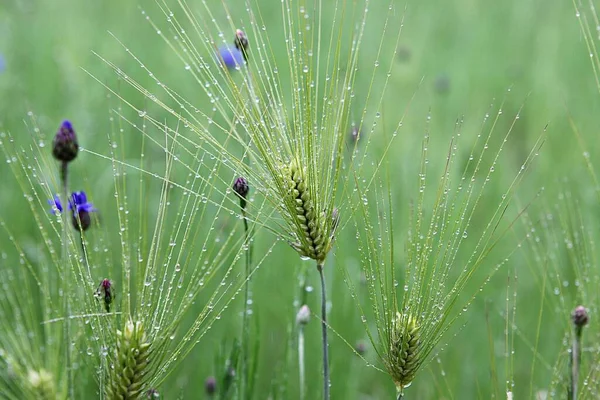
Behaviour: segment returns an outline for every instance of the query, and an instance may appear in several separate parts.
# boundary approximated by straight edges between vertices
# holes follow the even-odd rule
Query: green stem
[[[575,326],[575,333],[572,345],[572,350],[570,359],[571,363],[571,384],[570,389],[568,395],[568,400],[577,400],[578,385],[579,373],[581,361],[581,346],[582,326]]]
[[[300,400],[304,400],[305,394],[305,375],[304,352],[304,328],[302,323],[299,327],[298,346],[299,370],[300,392]]]
[[[61,162],[61,174],[63,209],[61,214],[62,222],[62,257],[63,263],[62,278],[63,296],[64,308],[66,312],[64,328],[64,337],[66,345],[66,351],[65,355],[66,359],[67,381],[67,385],[69,393],[69,398],[74,398],[74,394],[72,360],[70,337],[70,327],[71,305],[69,300],[70,290],[70,272],[68,248],[68,208],[70,200],[68,194],[68,162]]]
[[[323,264],[317,264],[317,268],[319,272],[320,276],[321,284],[321,295],[322,302],[321,307],[322,329],[322,337],[323,359],[323,383],[324,387],[323,394],[323,400],[329,400],[330,396],[330,384],[328,354],[327,326],[326,315],[326,293],[325,280],[323,272]]]
[[[250,398],[250,394],[245,392],[248,390],[248,355],[249,351],[248,347],[249,337],[249,323],[248,319],[249,315],[250,284],[252,249],[252,245],[250,241],[250,231],[247,217],[245,212],[245,208],[242,207],[242,211],[245,233],[245,272],[246,280],[244,302],[244,306],[242,326],[242,366],[241,364],[242,371],[240,393],[242,399]]]

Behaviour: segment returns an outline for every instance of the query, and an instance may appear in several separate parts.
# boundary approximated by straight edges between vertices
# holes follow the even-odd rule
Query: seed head
[[[218,51],[220,59],[224,66],[231,70],[231,69],[235,69],[239,67],[244,64],[244,57],[241,51],[233,46],[229,45],[225,45],[220,47]]]
[[[397,387],[401,389],[409,385],[413,380],[423,360],[419,357],[420,343],[420,327],[415,318],[411,315],[405,315],[397,313],[390,339],[390,350],[386,362],[386,366]]]
[[[242,177],[238,177],[234,182],[233,187],[234,192],[237,194],[240,199],[240,208],[245,209],[247,203],[246,199],[249,192],[249,187],[248,183],[246,179]]]
[[[330,218],[326,218],[325,213],[316,209],[315,202],[307,182],[304,169],[294,160],[289,165],[286,169],[287,176],[286,178],[289,183],[289,194],[294,205],[292,212],[292,216],[295,220],[296,226],[299,228],[296,234],[298,241],[292,244],[292,247],[299,252],[301,256],[316,260],[318,264],[322,264],[331,248],[334,234],[334,228],[337,223],[337,216],[331,215]]]
[[[248,50],[249,44],[248,39],[245,33],[245,32],[240,29],[237,29],[235,34],[234,43],[236,49],[240,51],[243,55],[245,61],[248,61]]]
[[[585,307],[580,305],[581,306],[576,307],[572,313],[572,319],[573,323],[577,328],[581,328],[588,324],[589,320],[589,316],[587,311]]]
[[[117,346],[114,359],[106,389],[106,398],[110,400],[115,399],[129,399],[138,398],[145,392],[143,387],[147,378],[146,374],[151,358],[151,353],[150,344],[147,340],[142,322],[127,321],[123,331],[117,331]]]
[[[310,310],[308,306],[307,305],[303,305],[299,310],[296,316],[296,323],[299,325],[305,325],[309,322],[310,318]]]
[[[27,381],[33,390],[37,397],[36,398],[44,399],[48,399],[57,398],[56,389],[54,383],[55,377],[51,373],[43,368],[39,370],[29,370],[27,376]]]
[[[205,381],[205,393],[210,396],[214,395],[216,391],[216,380],[214,376],[209,376]]]
[[[78,144],[76,134],[70,121],[64,120],[55,136],[53,143],[53,155],[57,160],[68,163],[76,158],[78,151]]]

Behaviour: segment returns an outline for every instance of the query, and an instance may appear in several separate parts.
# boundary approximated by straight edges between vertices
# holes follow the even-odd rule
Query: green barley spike
[[[411,384],[422,361],[419,356],[420,338],[420,327],[415,318],[411,315],[403,315],[397,312],[393,331],[391,336],[390,349],[387,362],[387,367],[399,391]]]
[[[117,330],[117,346],[114,363],[114,367],[109,373],[110,377],[106,391],[106,398],[110,400],[117,399],[138,399],[143,395],[147,369],[150,357],[150,344],[147,340],[142,323],[138,321],[134,323],[130,320],[126,324],[123,332]]]
[[[51,373],[43,368],[39,370],[29,370],[27,376],[27,380],[32,390],[35,394],[36,398],[42,400],[54,400],[59,397],[56,391],[56,388],[54,382],[55,377]]]
[[[289,164],[287,171],[290,188],[290,192],[294,206],[293,214],[300,228],[300,232],[297,232],[298,242],[292,245],[299,252],[301,256],[310,258],[316,260],[318,264],[322,264],[332,246],[332,236],[333,226],[329,227],[324,212],[317,210],[314,199],[307,182],[304,168],[298,165],[298,161],[294,160]]]

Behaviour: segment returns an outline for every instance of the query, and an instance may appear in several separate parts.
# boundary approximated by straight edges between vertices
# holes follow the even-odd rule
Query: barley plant
[[[596,205],[600,197],[594,157],[598,150],[594,134],[600,69],[597,5],[591,0],[550,3],[539,0],[480,1],[264,0],[89,2],[8,1],[0,10],[0,169],[0,399],[282,399],[597,398],[599,384]]]
[[[504,238],[519,214],[509,217],[509,206],[531,163],[535,158],[543,141],[543,135],[512,180],[504,190],[489,220],[478,221],[480,201],[485,196],[511,132],[518,120],[514,119],[510,129],[498,143],[496,148],[490,148],[494,130],[502,116],[498,111],[489,122],[490,114],[485,115],[480,134],[469,152],[466,164],[458,164],[456,159],[462,148],[461,120],[454,131],[436,188],[432,183],[429,155],[430,135],[428,124],[422,146],[421,166],[417,179],[418,193],[409,221],[405,258],[398,257],[393,217],[394,203],[389,191],[389,173],[379,181],[387,181],[386,185],[382,184],[373,196],[364,193],[357,212],[364,217],[356,225],[360,243],[365,243],[360,250],[372,314],[372,324],[364,314],[363,322],[378,357],[396,387],[398,399],[404,398],[405,391],[427,363],[455,322],[466,313],[474,297],[465,297],[465,290],[471,279],[482,276],[478,272]],[[485,271],[480,285],[485,285],[500,268],[509,263],[510,253],[506,253]],[[371,213],[375,213],[381,221],[377,224],[371,225]],[[375,202],[373,209],[368,206],[370,196]],[[474,233],[476,238],[472,243],[467,239]]]

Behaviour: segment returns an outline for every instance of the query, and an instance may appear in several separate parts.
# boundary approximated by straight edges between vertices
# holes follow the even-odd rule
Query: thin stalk
[[[66,359],[67,383],[69,394],[69,398],[74,398],[74,394],[72,362],[71,346],[70,341],[70,324],[71,306],[69,298],[70,292],[70,272],[68,248],[68,207],[70,199],[68,197],[68,162],[61,162],[62,199],[64,200],[63,206],[63,210],[61,214],[62,222],[62,258],[63,262],[62,278],[63,296],[64,308],[66,312],[64,327],[64,335],[66,346],[66,351],[65,355]]]
[[[579,373],[581,361],[581,348],[582,326],[575,326],[575,333],[572,345],[572,350],[570,359],[571,363],[571,384],[568,399],[571,400],[577,400],[578,385]]]
[[[248,347],[249,337],[249,323],[248,319],[249,313],[250,287],[251,262],[252,256],[252,244],[250,240],[250,233],[248,221],[244,207],[242,207],[242,211],[245,233],[245,272],[246,280],[244,302],[244,306],[242,326],[242,373],[240,386],[240,394],[242,399],[251,398],[250,394],[246,393],[248,386],[248,355],[249,351]]]
[[[298,344],[299,370],[300,392],[300,400],[304,400],[305,396],[305,378],[304,347],[304,327],[301,323],[299,327]]]
[[[86,248],[83,232],[83,229],[81,229],[81,221],[80,223],[79,218],[78,216],[78,221],[80,228],[80,232],[79,230],[80,236],[80,241],[82,252],[82,257],[88,273],[88,277],[91,277],[91,272],[88,261],[87,257]]]
[[[403,391],[400,391],[399,393],[398,391],[397,400],[402,400],[404,398],[404,394]]]
[[[328,356],[327,324],[326,317],[326,293],[325,280],[323,272],[323,264],[317,264],[317,268],[319,272],[320,276],[321,284],[321,295],[322,302],[321,307],[322,329],[322,336],[323,358],[323,385],[324,383],[323,398],[325,400],[329,400],[330,396],[330,384]]]

